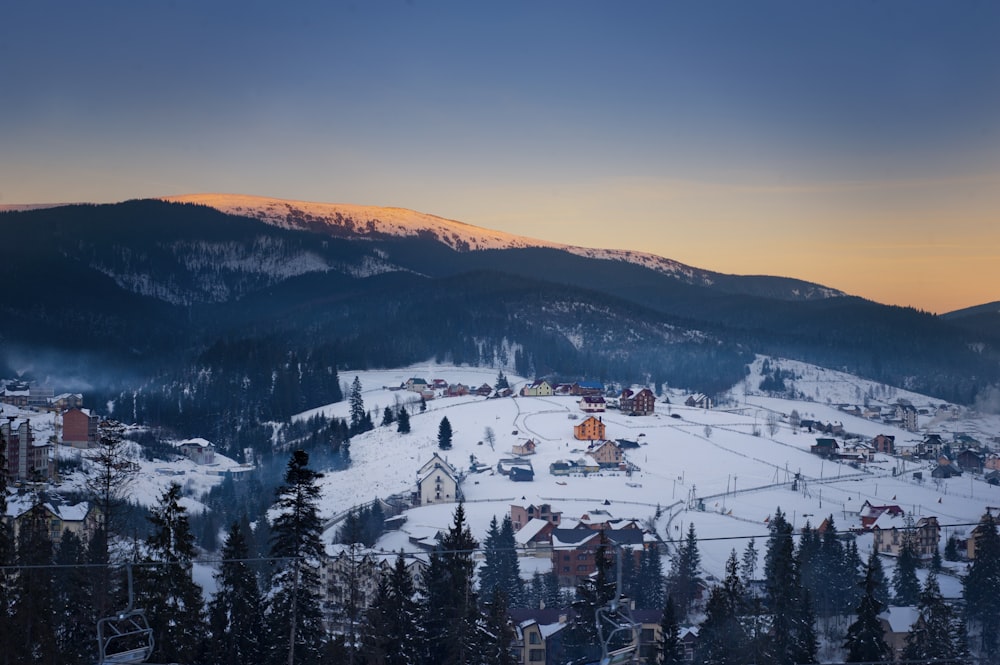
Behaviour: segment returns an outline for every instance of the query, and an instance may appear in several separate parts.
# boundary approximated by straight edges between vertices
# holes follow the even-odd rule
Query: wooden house
[[[602,468],[616,468],[621,465],[623,458],[623,454],[621,450],[614,441],[606,440],[593,442],[588,448],[587,453]]]
[[[578,405],[581,410],[586,413],[601,413],[606,411],[606,402],[603,396],[597,395],[584,395],[578,400]]]

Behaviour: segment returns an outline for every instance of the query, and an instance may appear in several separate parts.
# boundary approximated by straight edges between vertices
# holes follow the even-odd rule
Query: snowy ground
[[[873,384],[849,375],[784,361],[780,365],[803,375],[795,385],[817,401],[793,401],[751,395],[739,385],[734,389],[729,404],[708,411],[685,407],[680,393],[670,395],[673,404],[658,403],[656,416],[632,417],[610,410],[602,415],[608,438],[638,441],[641,447],[627,452],[627,458],[642,469],[630,476],[613,470],[590,476],[551,476],[548,470],[551,461],[581,458],[588,444],[573,439],[573,426],[585,418],[572,397],[486,399],[478,397],[429,399],[426,412],[411,416],[412,433],[400,436],[393,427],[379,428],[351,440],[351,468],[324,476],[322,512],[327,519],[369,499],[413,491],[416,469],[438,451],[436,436],[441,418],[447,416],[454,430],[453,449],[443,454],[456,468],[468,471],[472,458],[493,468],[499,459],[512,456],[510,447],[531,437],[539,445],[533,457],[535,482],[518,484],[492,471],[469,475],[462,486],[474,535],[482,540],[492,516],[503,517],[513,499],[550,503],[569,520],[600,509],[612,516],[650,520],[662,508],[656,529],[663,540],[679,539],[694,522],[706,572],[719,576],[731,548],[741,551],[752,536],[763,553],[768,518],[779,506],[797,529],[809,521],[815,527],[831,513],[840,529],[856,526],[862,502],[898,504],[914,515],[936,515],[943,527],[941,546],[952,531],[965,534],[988,506],[1000,506],[1000,489],[969,475],[943,481],[931,481],[927,463],[902,462],[882,456],[861,470],[808,453],[817,435],[793,431],[785,420],[772,438],[765,423],[769,411],[787,415],[795,408],[803,417],[842,422],[847,430],[869,438],[881,433],[895,435],[898,442],[923,436],[845,414],[834,405],[853,402]],[[358,372],[366,408],[374,412],[378,423],[384,406],[417,398],[411,393],[390,390],[413,376],[475,386],[496,381],[496,370],[424,365],[396,370]],[[379,545],[388,551],[409,548],[409,535],[426,535],[449,526],[455,505],[439,505],[410,509],[402,532],[387,534]],[[1000,432],[992,419],[949,422],[959,432]],[[318,411],[346,418],[349,405],[345,402],[300,414],[304,418]],[[909,398],[918,408],[941,401],[899,390],[893,398]],[[910,471],[924,469],[925,483],[914,482]],[[487,426],[495,432],[494,449],[485,442]],[[525,378],[507,375],[515,390],[525,383]],[[860,540],[863,557],[871,546],[870,536]],[[958,595],[958,587],[942,580],[944,589]],[[802,479],[793,492],[791,482],[798,472]],[[345,383],[356,374],[343,371]]]

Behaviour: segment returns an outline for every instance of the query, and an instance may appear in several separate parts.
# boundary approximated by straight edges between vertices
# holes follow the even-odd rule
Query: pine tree
[[[271,662],[277,665],[283,663],[314,665],[319,663],[325,640],[319,597],[319,566],[325,551],[321,540],[322,524],[319,518],[317,504],[320,494],[318,482],[322,475],[308,468],[309,456],[305,451],[299,450],[294,452],[287,466],[283,484],[277,491],[277,498],[274,509],[277,513],[272,525],[271,557],[278,559],[272,579],[272,592],[265,619],[271,632],[268,640],[271,646]]]
[[[507,378],[504,374],[502,369],[500,369],[494,387],[496,391],[498,391],[509,388],[509,383]]]
[[[427,661],[443,665],[465,665],[472,662],[480,646],[479,617],[476,594],[473,588],[475,562],[472,557],[478,545],[467,524],[463,504],[459,503],[454,514],[453,524],[431,556],[425,580],[427,592],[424,608],[424,624],[427,630]]]
[[[602,652],[597,629],[597,610],[615,597],[615,585],[611,577],[612,558],[606,534],[602,529],[595,555],[595,574],[581,582],[576,589],[576,597],[572,604],[576,615],[565,630],[564,645],[564,657],[571,659],[596,658]]]
[[[968,619],[980,628],[981,646],[984,653],[994,659],[1000,652],[1000,575],[1000,536],[997,531],[997,520],[988,510],[972,533],[975,545],[975,557],[967,575],[963,581],[964,594]]]
[[[672,599],[669,595],[665,601],[664,607],[660,622],[661,632],[658,647],[660,665],[682,665],[686,662],[685,657],[685,649],[680,637],[680,629]]]
[[[97,620],[93,607],[92,591],[89,587],[88,571],[84,566],[87,562],[86,548],[77,535],[71,531],[64,530],[56,551],[55,562],[59,567],[54,572],[54,620],[59,663],[66,665],[88,665],[93,662],[94,627]]]
[[[877,615],[886,607],[875,598],[876,582],[873,575],[872,561],[877,559],[877,554],[873,551],[869,560],[863,584],[863,594],[856,611],[856,619],[848,628],[845,646],[848,652],[846,662],[853,663],[865,663],[887,661],[892,657],[891,651],[884,638],[884,631]]]
[[[171,483],[148,518],[153,530],[146,542],[150,565],[142,567],[137,578],[137,594],[139,605],[145,607],[155,640],[155,649],[152,658],[163,662],[195,662],[200,659],[206,646],[203,640],[204,609],[202,589],[192,578],[192,564],[195,554],[194,538],[190,530],[186,509],[180,505],[181,489],[177,483]]]
[[[918,608],[919,615],[906,638],[906,645],[902,654],[903,660],[936,660],[943,665],[956,653],[953,638],[955,628],[951,610],[945,603],[941,594],[935,571],[930,571],[921,590]]]
[[[395,422],[395,415],[391,407],[386,406],[383,412],[383,417],[380,426],[389,426]]]
[[[371,422],[371,418],[366,411],[362,395],[362,386],[359,377],[355,376],[350,389],[349,398],[350,428],[351,434],[354,435],[368,431],[373,428],[368,426]]]
[[[409,415],[407,409],[404,407],[400,407],[397,416],[397,432],[401,434],[410,433],[411,429]]]
[[[401,551],[389,575],[381,579],[376,597],[366,614],[366,627],[362,635],[362,654],[367,665],[420,665],[425,641],[419,613],[420,608],[415,596],[416,592]]]
[[[11,615],[9,626],[11,633],[12,662],[18,665],[31,665],[55,662],[57,653],[55,644],[56,638],[52,617],[54,612],[53,572],[51,568],[42,567],[53,563],[53,549],[48,530],[47,509],[40,503],[21,516],[16,548],[16,562],[20,566],[13,589]]]
[[[682,617],[687,616],[698,590],[700,566],[700,557],[694,525],[692,521],[689,525],[685,541],[679,545],[673,558],[668,583],[670,594],[674,599],[678,613]]]
[[[738,575],[737,553],[733,550],[726,564],[726,576],[723,585],[714,587],[711,592],[706,607],[706,617],[699,628],[698,650],[700,661],[705,665],[736,665],[743,662],[747,645],[747,636],[740,620],[740,616],[743,610],[744,589]]]
[[[800,573],[794,554],[794,546],[791,527],[778,507],[770,524],[770,532],[765,560],[765,579],[772,615],[771,636],[764,648],[764,652],[770,662],[786,665],[815,662],[818,645],[814,630],[814,619],[808,594],[803,588]]]
[[[263,601],[254,571],[247,560],[249,556],[249,546],[240,522],[234,522],[231,526],[221,552],[222,561],[220,569],[215,576],[217,590],[209,606],[209,616],[212,635],[212,655],[217,665],[254,665],[262,660],[264,650],[262,641],[264,636]]]
[[[495,586],[490,595],[490,599],[486,604],[486,611],[482,624],[482,656],[478,662],[484,665],[516,665],[516,661],[511,652],[511,646],[515,633],[508,614],[507,594],[500,588]]]
[[[636,594],[636,607],[640,609],[657,609],[664,606],[664,578],[661,558],[657,548],[653,546],[641,551],[640,558],[638,576],[642,582],[639,588],[640,593]]]
[[[908,518],[907,524],[904,528],[902,541],[892,579],[894,594],[893,604],[900,606],[907,606],[916,605],[919,599],[920,587],[916,572],[919,561],[914,540],[915,536],[913,531],[912,520]]]
[[[512,524],[509,515],[505,515],[501,526],[494,515],[490,524],[486,539],[483,544],[484,562],[479,572],[480,578],[480,590],[486,598],[490,598],[494,587],[505,591],[505,604],[516,605],[520,603],[523,591]],[[512,599],[508,604],[507,599]]]
[[[446,416],[440,420],[437,440],[440,449],[445,450],[451,449],[453,432],[450,422]]]
[[[873,593],[880,606],[887,607],[890,601],[890,590],[889,583],[882,564],[881,559],[874,550],[870,556],[863,574],[870,572],[874,588]],[[863,578],[858,584],[858,603],[863,593],[864,585]],[[858,607],[856,603],[854,607]]]

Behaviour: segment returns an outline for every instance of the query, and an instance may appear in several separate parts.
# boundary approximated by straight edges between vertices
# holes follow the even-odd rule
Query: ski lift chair
[[[134,608],[133,582],[131,564],[126,564],[128,585],[128,605],[126,609],[113,616],[101,618],[97,624],[98,645],[100,659],[98,665],[134,665],[145,662],[151,655],[155,645],[152,631],[143,609]]]

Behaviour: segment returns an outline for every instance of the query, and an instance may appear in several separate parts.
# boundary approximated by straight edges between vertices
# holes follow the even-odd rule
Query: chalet
[[[514,443],[512,447],[512,453],[516,455],[532,455],[536,453],[537,444],[533,440],[529,439],[527,441]]]
[[[984,464],[984,458],[977,452],[969,448],[958,453],[955,461],[962,470],[967,472],[979,474],[983,472]]]
[[[593,442],[589,447],[586,454],[594,459],[600,468],[616,468],[621,465],[623,458],[622,451],[614,441],[606,440]]]
[[[16,417],[9,416],[5,422],[0,423],[0,446],[4,446],[6,455],[7,465],[6,473],[9,481],[33,481],[47,479],[55,474],[55,462],[53,456],[53,446],[49,443],[36,441],[29,419],[16,423]]]
[[[521,391],[521,396],[536,397],[544,397],[553,395],[553,386],[547,380],[537,380],[529,384],[525,385]]]
[[[883,638],[890,649],[891,653],[889,657],[890,662],[899,661],[906,644],[906,640],[913,626],[921,616],[917,607],[911,606],[903,606],[899,607],[890,607],[878,615],[883,633]]]
[[[874,538],[873,546],[878,553],[897,557],[904,542],[908,526],[900,520],[885,513],[875,521],[872,527]],[[923,559],[932,557],[938,546],[940,534],[940,528],[937,518],[933,516],[917,518],[912,527],[914,542],[918,556]]]
[[[881,409],[875,407],[871,407],[867,406],[862,409],[862,417],[868,420],[881,420]]]
[[[835,458],[839,453],[840,447],[837,441],[831,438],[817,438],[815,443],[810,449],[811,453],[827,458]]]
[[[454,502],[459,499],[459,488],[460,476],[455,468],[435,452],[431,459],[419,468],[417,472],[417,487],[416,498],[419,505]]]
[[[562,515],[561,511],[554,511],[548,503],[533,504],[522,500],[522,502],[511,503],[510,508],[510,515],[513,527],[515,531],[519,530],[531,520],[536,519],[540,519],[555,526],[560,525]]]
[[[572,384],[571,390],[571,394],[575,396],[592,395],[603,395],[605,391],[603,383],[592,381],[581,381]]]
[[[406,381],[405,386],[406,390],[413,392],[422,393],[429,389],[429,385],[425,379],[417,377],[411,377]]]
[[[469,387],[463,384],[459,383],[457,384],[453,384],[448,386],[446,390],[446,395],[450,397],[456,397],[469,395],[470,391]]]
[[[843,460],[853,462],[865,463],[873,461],[875,452],[873,448],[867,444],[858,442],[850,443],[845,443],[837,454],[837,458]]]
[[[70,409],[78,408],[82,408],[83,398],[82,394],[76,393],[64,393],[55,396],[50,400],[48,405],[50,409],[58,412],[64,412]]]
[[[485,397],[489,397],[493,392],[493,387],[486,383],[485,383],[478,387],[475,392],[477,396]]]
[[[552,532],[552,569],[557,575],[561,585],[572,586],[596,572],[596,553],[603,536],[611,546],[620,546],[634,557],[637,569],[639,564],[639,557],[643,549],[655,547],[655,537],[646,533],[641,529],[607,529],[595,530],[587,528],[563,529],[556,528]]]
[[[510,646],[510,654],[518,665],[553,665],[564,661],[562,657],[563,651],[562,643],[565,630],[569,625],[567,611],[557,608],[536,608],[522,609],[518,608],[509,610],[510,620],[514,630],[513,639]]]
[[[920,455],[937,455],[941,453],[945,446],[945,444],[940,434],[927,434],[922,442],[919,444],[917,454]]]
[[[606,429],[604,424],[601,419],[590,416],[578,425],[574,426],[574,437],[578,440],[586,440],[593,441],[606,439]]]
[[[655,396],[649,388],[644,388],[635,393],[630,389],[623,390],[619,400],[619,407],[622,412],[635,416],[643,416],[652,415],[655,410]]]
[[[196,464],[203,465],[208,465],[215,464],[215,445],[202,438],[196,438],[183,441],[178,445],[181,453],[190,459]]]
[[[685,405],[689,407],[708,409],[712,408],[712,399],[701,393],[689,395],[685,401]]]
[[[974,560],[976,556],[976,549],[979,539],[984,535],[986,527],[985,524],[985,519],[990,512],[988,507],[987,513],[976,527],[975,526],[966,542],[966,548],[967,558],[970,560]]]
[[[76,408],[71,408],[62,415],[62,444],[77,448],[86,449],[96,446],[97,442],[99,417],[91,413],[88,409]]]
[[[879,453],[890,455],[895,455],[895,436],[891,435],[879,434],[872,439],[871,446]]]
[[[438,378],[433,380],[431,384],[431,388],[435,390],[446,390],[449,385],[447,381],[443,379]]]
[[[579,408],[586,413],[598,413],[605,412],[607,406],[604,397],[599,395],[583,395],[578,402]]]
[[[899,506],[894,504],[874,505],[866,499],[859,512],[861,526],[864,531],[870,531],[872,526],[875,522],[882,514],[887,513],[893,518],[902,518],[904,514],[903,509]]]
[[[993,453],[989,453],[984,459],[984,470],[988,470],[995,471],[1000,470],[1000,455]]]

